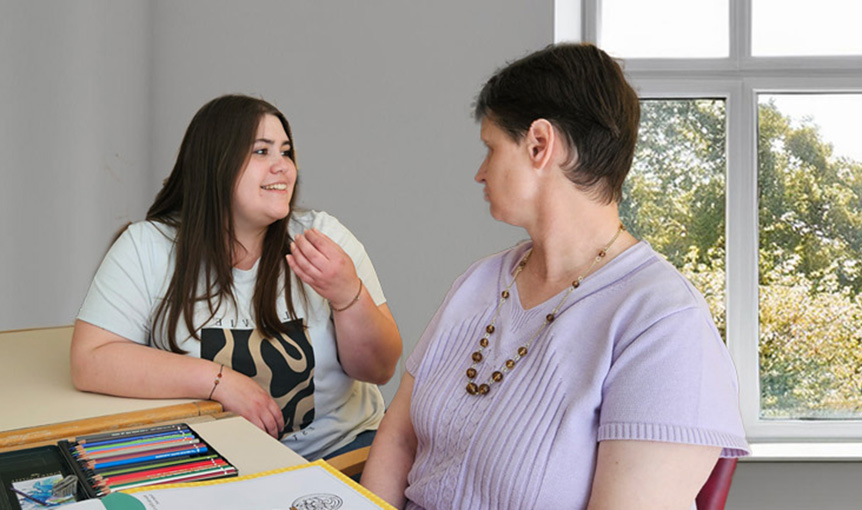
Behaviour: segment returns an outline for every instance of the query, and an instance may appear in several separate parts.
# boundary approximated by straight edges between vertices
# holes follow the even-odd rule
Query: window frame
[[[764,420],[760,418],[759,339],[759,229],[757,185],[757,151],[758,95],[764,93],[862,93],[862,56],[751,57],[751,0],[729,0],[729,56],[725,58],[695,59],[624,58],[624,71],[642,99],[722,98],[726,100],[727,165],[725,194],[726,206],[726,280],[727,344],[737,370],[740,386],[740,408],[747,437],[754,442],[783,441],[859,440],[862,420]],[[555,0],[554,41],[582,41],[598,43],[602,0]]]

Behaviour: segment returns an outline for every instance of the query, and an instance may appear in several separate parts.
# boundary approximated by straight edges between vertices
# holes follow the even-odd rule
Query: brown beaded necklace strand
[[[512,370],[520,359],[527,355],[529,348],[547,326],[554,321],[556,314],[566,301],[571,293],[576,289],[595,266],[600,261],[606,256],[609,249],[614,243],[625,228],[621,223],[616,233],[607,245],[601,249],[587,270],[573,282],[564,296],[550,314],[546,315],[545,320],[528,341],[517,349],[516,354],[507,360],[502,367],[492,373],[487,382],[477,385],[474,381],[478,373],[477,366],[484,360],[483,351],[489,346],[489,337],[495,330],[495,324],[503,304],[510,295],[509,291],[530,257],[532,250],[529,251],[519,263],[511,281],[502,293],[497,307],[491,322],[485,329],[485,334],[479,341],[479,348],[470,356],[473,362],[466,372],[469,382],[466,387],[467,394],[481,396],[490,393],[491,385],[501,382],[505,373]]]

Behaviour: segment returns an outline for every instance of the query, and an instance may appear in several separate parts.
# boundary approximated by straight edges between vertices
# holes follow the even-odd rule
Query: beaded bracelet
[[[351,302],[342,308],[338,308],[334,307],[330,302],[331,309],[336,312],[341,312],[349,308],[359,300],[362,292],[363,287],[363,283],[360,277],[360,285],[358,291],[356,295]]]
[[[222,364],[221,363],[219,372],[214,381],[214,385],[207,399],[207,400],[211,400],[215,390],[219,384],[223,376],[223,374],[224,364]]]

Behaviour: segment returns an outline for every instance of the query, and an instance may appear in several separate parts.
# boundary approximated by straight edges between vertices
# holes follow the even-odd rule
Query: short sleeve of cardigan
[[[680,310],[655,322],[628,342],[622,342],[615,348],[611,366],[603,386],[603,396],[597,440],[647,440],[723,447],[722,457],[745,456],[748,452],[738,408],[738,389],[735,371],[725,347],[706,313],[697,306]]]

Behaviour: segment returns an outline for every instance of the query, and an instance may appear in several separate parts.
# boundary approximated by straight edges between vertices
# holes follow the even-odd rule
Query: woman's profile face
[[[484,184],[484,199],[490,203],[490,213],[495,219],[514,225],[522,225],[524,214],[530,212],[532,208],[527,201],[535,192],[527,149],[524,142],[519,143],[515,141],[494,122],[486,117],[481,122],[481,138],[488,151],[475,176],[476,183]]]
[[[276,116],[267,114],[260,121],[248,160],[238,178],[233,192],[232,203],[234,229],[239,233],[264,229],[274,222],[286,217],[290,211],[290,202],[296,181],[297,171],[294,163],[289,156],[291,144],[281,122]]]

